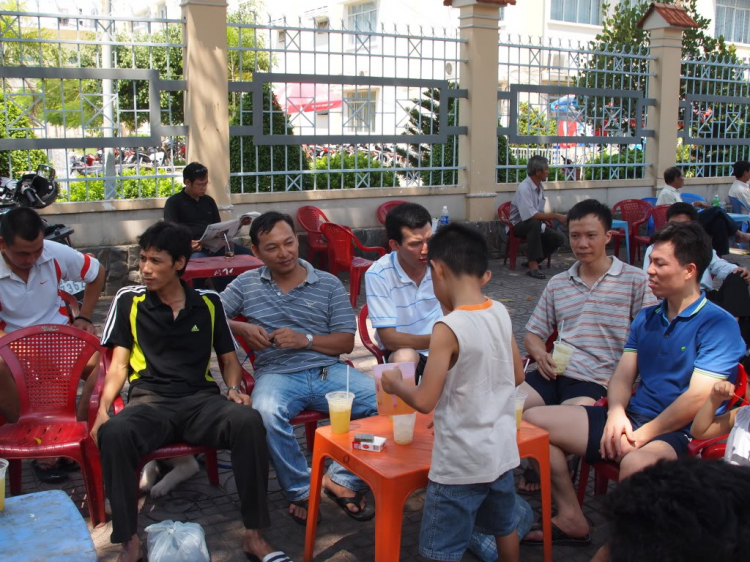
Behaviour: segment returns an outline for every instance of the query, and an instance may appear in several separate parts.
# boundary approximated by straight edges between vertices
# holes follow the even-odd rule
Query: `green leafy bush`
[[[47,157],[44,150],[35,149],[33,150],[6,150],[0,151],[0,176],[18,178],[25,172],[35,170],[40,164],[47,164]],[[6,111],[0,111],[0,138],[9,138],[20,139],[35,138],[33,132],[26,130],[17,130],[30,128],[31,125],[27,117],[22,115],[22,110],[14,103],[5,104],[3,96],[0,92],[0,108],[5,107]],[[7,123],[13,123],[13,129],[8,136],[7,128]]]
[[[643,177],[643,167],[635,164],[643,164],[643,150],[639,149],[633,149],[625,150],[624,148],[618,152],[614,153],[605,150],[586,162],[590,166],[585,168],[585,180],[609,180],[611,167],[608,166],[596,167],[597,165],[616,164],[620,164],[617,179],[639,179]]]
[[[318,189],[327,189],[330,184],[330,189],[341,189],[343,180],[343,189],[350,189],[360,187],[388,187],[399,186],[395,178],[395,174],[389,167],[382,171],[370,171],[384,168],[378,160],[362,152],[353,154],[346,153],[342,162],[341,154],[337,153],[332,156],[325,156],[317,161],[313,181],[315,181]],[[355,169],[366,170],[361,172],[341,172],[336,170]]]
[[[132,199],[162,197],[168,197],[181,188],[181,183],[179,179],[170,177],[137,179],[136,172],[133,168],[122,171],[118,176],[126,178],[130,177],[133,179],[116,179],[117,199]],[[88,181],[71,181],[68,186],[70,193],[70,201],[76,202],[85,201],[96,201],[104,199],[104,180],[97,179]],[[60,200],[67,200],[68,194],[64,187],[61,190]],[[169,173],[169,169],[161,168],[158,173]],[[140,195],[139,192],[139,181],[140,183]]]

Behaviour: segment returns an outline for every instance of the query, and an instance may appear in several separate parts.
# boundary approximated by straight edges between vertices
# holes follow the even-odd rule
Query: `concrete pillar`
[[[480,4],[473,0],[454,0],[452,6],[460,9],[459,21],[460,37],[467,42],[461,44],[460,58],[469,61],[460,63],[460,74],[459,87],[468,90],[468,99],[459,99],[459,124],[468,127],[468,134],[459,136],[458,165],[466,168],[459,171],[458,182],[468,187],[466,210],[466,221],[487,221],[496,219],[495,196],[497,149],[497,121],[498,53],[499,32],[498,27],[499,13],[497,4]]]
[[[232,218],[229,179],[229,132],[227,50],[226,32],[227,2],[223,0],[184,0],[181,4],[185,25],[184,39],[186,46],[184,58],[184,76],[188,86],[185,95],[185,124],[189,126],[187,145],[187,162],[199,161],[209,168],[209,182],[208,192],[216,201],[224,221]]]
[[[681,53],[683,29],[673,27],[664,27],[651,30],[651,55],[657,58],[652,63],[651,71],[655,76],[650,77],[648,95],[656,100],[656,105],[648,109],[647,128],[655,131],[655,136],[647,140],[645,157],[647,162],[651,164],[645,171],[647,180],[653,181],[653,187],[657,190],[665,185],[663,175],[665,169],[675,166],[679,115]]]

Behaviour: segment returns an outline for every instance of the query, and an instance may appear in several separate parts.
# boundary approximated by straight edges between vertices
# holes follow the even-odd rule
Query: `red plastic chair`
[[[364,247],[353,233],[345,227],[330,222],[320,225],[323,234],[329,242],[329,267],[332,274],[336,275],[340,269],[348,270],[350,278],[350,303],[355,309],[360,289],[362,274],[375,262],[354,255],[355,246],[363,252],[377,252],[380,258],[386,253],[383,247]]]
[[[290,421],[291,425],[305,425],[306,445],[308,450],[312,452],[314,443],[316,429],[318,421],[329,418],[329,413],[305,410]],[[255,357],[254,352],[243,338],[235,335],[235,338],[247,354],[252,364],[254,364]],[[251,394],[255,383],[254,377],[243,367],[243,378],[248,394]],[[244,317],[237,317],[233,320],[240,321],[245,321]]]
[[[583,506],[590,469],[593,465],[595,473],[595,479],[594,492],[596,496],[605,495],[607,490],[609,481],[619,482],[619,465],[611,461],[606,461],[590,465],[582,458],[577,494],[579,505]],[[701,453],[702,458],[713,459],[723,457],[727,435],[717,437],[704,440],[693,439],[688,446],[688,454],[693,457]],[[741,397],[745,396],[748,382],[747,374],[742,364],[739,364],[735,394]],[[741,400],[735,397],[729,402],[727,409],[734,407]],[[596,406],[607,406],[608,402],[606,397],[596,402]]]
[[[634,263],[637,249],[640,256],[640,243],[636,242],[636,239],[639,235],[639,227],[648,220],[652,207],[648,202],[635,199],[628,199],[619,202],[614,205],[612,209],[612,214],[616,215],[617,211],[620,211],[622,220],[627,221],[630,229],[630,263]],[[619,253],[620,241],[625,239],[625,233],[615,229],[612,234],[614,241],[614,253],[619,259]]]
[[[514,232],[514,228],[510,218],[510,212],[511,202],[505,202],[498,209],[498,218],[504,225],[508,227],[508,240],[506,244],[506,253],[504,259],[504,265],[510,256],[510,270],[516,270],[516,260],[520,246],[525,239],[517,237]],[[549,256],[547,262],[548,269],[551,264],[551,256]],[[551,228],[551,223],[547,223]]]
[[[358,317],[358,329],[361,341],[365,347],[376,359],[378,364],[382,364],[385,363],[385,354],[383,350],[375,344],[370,337],[367,324],[368,310],[367,304],[365,304],[360,311]]]
[[[20,417],[16,423],[7,423],[0,428],[0,457],[10,460],[10,489],[13,496],[21,493],[21,460],[64,457],[74,459],[81,468],[93,526],[105,522],[104,503],[100,485],[101,473],[98,451],[89,434],[89,424],[76,420],[76,397],[78,384],[88,362],[96,352],[100,352],[100,372],[104,371],[103,350],[96,337],[80,329],[61,325],[40,325],[20,329],[0,339],[0,355],[7,365],[15,381],[20,399]]]
[[[322,234],[320,227],[323,222],[330,222],[326,215],[319,209],[313,206],[303,206],[298,209],[296,214],[297,220],[302,228],[307,232],[309,249],[308,258],[311,264],[315,264],[315,254],[321,254],[327,257],[328,249],[328,245]]]
[[[377,210],[377,217],[379,222],[384,225],[385,223],[386,217],[389,211],[400,204],[407,203],[407,201],[399,200],[392,200],[384,203],[379,206]]]
[[[655,232],[667,223],[667,219],[666,215],[669,205],[660,205],[651,208],[649,212],[649,218],[653,220],[653,226]],[[640,260],[640,255],[641,245],[650,245],[651,235],[640,235],[640,234],[633,237],[631,244],[637,244],[637,256]]]

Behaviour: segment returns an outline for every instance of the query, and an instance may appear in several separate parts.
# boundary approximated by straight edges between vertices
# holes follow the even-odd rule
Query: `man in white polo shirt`
[[[61,281],[85,282],[86,287],[80,313],[72,325],[95,335],[95,330],[91,317],[105,281],[105,271],[96,259],[61,244],[44,239],[44,223],[37,213],[29,208],[16,208],[5,214],[0,222],[0,330],[0,336],[26,327],[43,324],[69,324],[70,320],[58,289]],[[19,401],[14,381],[5,363],[0,359],[0,414],[12,423],[19,417]],[[91,361],[84,374],[88,378],[78,408],[77,416],[79,420],[86,420],[88,403],[96,378],[88,376],[98,362],[98,357],[96,362]],[[64,473],[54,468],[42,469],[36,470],[40,479],[53,482],[65,479]]]
[[[383,256],[367,270],[365,277],[368,311],[372,326],[377,330],[376,341],[385,350],[386,362],[413,362],[416,366],[418,382],[424,369],[433,325],[443,314],[442,309],[434,294],[431,274],[427,260],[427,242],[432,235],[431,214],[422,206],[414,203],[404,203],[391,209],[386,218],[385,227],[392,253]]]

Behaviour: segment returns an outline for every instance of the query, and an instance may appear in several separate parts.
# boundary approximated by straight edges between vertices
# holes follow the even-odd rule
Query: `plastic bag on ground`
[[[166,520],[159,523],[150,525],[145,529],[148,534],[147,545],[149,562],[210,562],[210,558],[206,544],[204,531],[198,523],[189,523],[175,522],[171,520]]]

